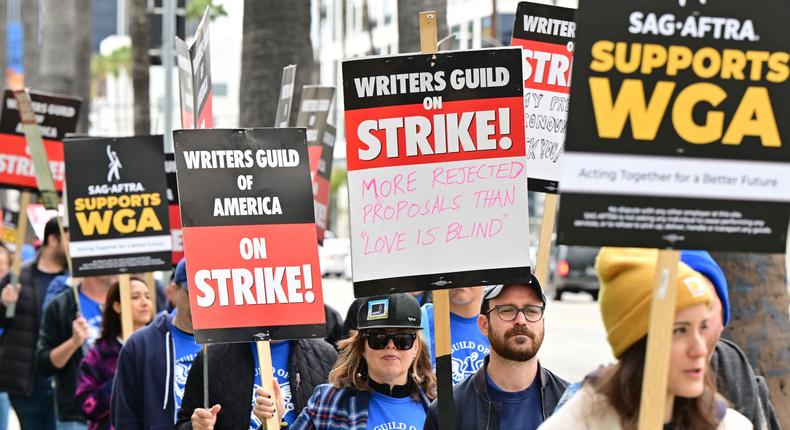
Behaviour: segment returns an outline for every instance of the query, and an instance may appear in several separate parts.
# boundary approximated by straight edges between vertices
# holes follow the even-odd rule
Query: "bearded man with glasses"
[[[484,292],[478,323],[479,330],[490,341],[490,354],[483,365],[476,373],[454,388],[455,422],[458,429],[474,428],[491,430],[506,429],[534,430],[550,415],[567,386],[568,382],[541,366],[536,356],[544,337],[544,313],[546,306],[546,298],[536,278],[532,276],[529,283],[488,286]],[[432,402],[424,429],[438,429],[438,402]]]

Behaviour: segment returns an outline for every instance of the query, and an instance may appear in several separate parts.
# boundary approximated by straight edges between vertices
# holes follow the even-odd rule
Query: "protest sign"
[[[334,147],[334,133],[326,140],[327,122],[329,113],[334,96],[335,88],[330,86],[305,85],[302,90],[302,96],[296,126],[306,128],[306,133],[310,162],[310,168],[316,214],[316,220],[318,239],[319,244],[323,244],[324,235],[327,224],[326,220],[329,197],[329,185],[331,178],[331,165]]]
[[[190,297],[196,341],[205,343],[254,341],[258,333],[269,339],[318,338],[325,336],[323,299],[310,185],[305,131],[301,129],[224,129],[220,130],[175,130],[174,137],[184,245],[188,261],[187,268],[191,292]]]
[[[566,7],[529,2],[519,2],[516,14],[511,45],[523,47],[525,102],[525,118],[528,160],[528,186],[530,191],[558,194],[559,167],[564,145],[566,128],[575,33],[575,1],[565,1],[574,5]]]
[[[790,117],[790,87],[787,83],[789,42],[783,21],[773,16],[779,2],[760,3],[760,8],[748,3],[647,2],[625,3],[610,0],[581,5],[576,20],[581,31],[576,43],[569,123],[561,176],[562,202],[558,224],[558,241],[570,245],[605,245],[752,252],[785,252],[790,194],[790,151],[784,144],[790,132],[780,119]]]
[[[182,128],[186,129],[191,128],[195,128],[195,122],[194,109],[195,97],[193,87],[193,79],[191,58],[188,45],[180,38],[175,37],[176,62],[178,70],[179,86],[179,96]]]
[[[530,276],[523,91],[521,48],[494,49],[349,60],[343,62],[343,76],[350,204],[352,259],[355,294],[361,296],[383,293],[526,281]]]
[[[64,169],[62,140],[66,134],[75,131],[81,100],[77,98],[31,91],[30,95],[32,111],[38,124],[38,130],[43,140],[44,148],[56,191],[61,192],[63,188]],[[0,116],[0,186],[38,191],[33,160],[28,148],[23,125],[18,110],[18,104],[11,90],[4,90],[2,112]]]
[[[70,249],[75,276],[84,276],[165,270],[171,267],[171,238],[169,232],[164,166],[164,157],[162,136],[137,136],[125,138],[84,138],[68,139],[65,143],[65,153],[67,184],[67,201],[70,231]]]
[[[288,127],[291,113],[291,108],[292,104],[295,80],[296,65],[288,65],[282,69],[283,71],[280,94],[278,102],[274,126],[278,128],[283,128]]]
[[[317,163],[317,172],[313,179],[313,190],[316,226],[319,244],[323,245],[326,230],[329,228],[329,214],[331,186],[331,178],[333,163],[334,146],[336,134],[336,128],[328,123],[322,139],[321,153]]]
[[[184,257],[183,244],[183,238],[181,225],[178,190],[177,184],[175,156],[173,153],[165,153],[165,170],[167,186],[168,214],[172,244],[172,262],[174,266]]]
[[[196,124],[195,128],[213,128],[213,117],[212,104],[213,94],[210,67],[210,48],[209,25],[210,19],[208,7],[207,8],[195,33],[195,39],[190,49],[190,58],[192,66],[193,88],[195,95],[194,103],[196,120]]]

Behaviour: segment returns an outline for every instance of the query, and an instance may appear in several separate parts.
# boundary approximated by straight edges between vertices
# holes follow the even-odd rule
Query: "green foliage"
[[[332,173],[330,185],[331,195],[336,194],[337,190],[340,186],[348,182],[347,175],[347,170],[344,168],[335,168]]]
[[[209,16],[212,21],[218,17],[227,16],[227,12],[223,5],[214,4],[214,0],[188,0],[186,7],[186,17],[189,19],[194,19],[199,21],[202,17],[205,10],[208,6],[210,10]]]
[[[125,70],[127,74],[131,75],[132,59],[132,51],[131,46],[124,46],[115,50],[108,55],[93,54],[91,58],[90,71],[91,69],[91,93],[92,97],[96,96],[99,89],[99,84],[105,80],[109,75],[118,76],[121,70]]]

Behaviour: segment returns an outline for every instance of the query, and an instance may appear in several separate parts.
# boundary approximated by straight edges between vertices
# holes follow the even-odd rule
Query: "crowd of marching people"
[[[144,279],[133,276],[130,281],[132,336],[123,338],[120,284],[115,275],[73,279],[68,276],[65,243],[55,220],[49,222],[34,257],[23,264],[17,283],[10,283],[9,269],[12,253],[0,246],[3,305],[0,309],[0,430],[6,429],[10,402],[23,430],[100,429],[256,429],[273,417],[290,429],[439,429],[434,310],[430,292],[358,298],[351,306],[344,323],[335,310],[327,309],[328,338],[273,341],[271,347],[274,389],[270,392],[263,388],[256,343],[215,344],[205,349],[194,341],[190,308],[190,288],[184,259],[176,266],[169,286],[157,286],[157,298],[151,297]],[[582,381],[566,381],[537,359],[552,309],[536,277],[520,284],[451,289],[450,314],[454,422],[457,429],[637,429],[651,295],[658,251],[629,248],[602,248],[596,260],[601,316],[616,363],[593,368]],[[682,251],[676,281],[678,291],[671,342],[665,429],[780,429],[763,379],[757,375],[738,346],[720,336],[730,319],[728,287],[723,272],[706,251]]]

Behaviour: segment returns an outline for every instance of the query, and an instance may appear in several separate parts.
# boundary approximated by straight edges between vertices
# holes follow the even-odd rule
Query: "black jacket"
[[[489,398],[486,371],[490,357],[486,357],[484,365],[473,375],[458,385],[453,389],[454,409],[456,429],[500,430],[500,405]],[[550,416],[569,383],[539,365],[539,372],[541,388],[542,413],[544,420]],[[424,430],[432,430],[438,428],[438,406],[437,401],[433,401],[425,421]]]
[[[75,421],[84,422],[84,418],[75,396],[80,361],[83,357],[83,348],[78,349],[70,358],[64,367],[59,369],[54,366],[50,359],[50,352],[72,336],[72,325],[78,311],[73,288],[68,288],[56,296],[47,306],[39,333],[35,359],[37,370],[41,376],[54,376],[55,384],[55,392],[58,421]]]
[[[19,280],[22,287],[20,291],[14,318],[5,319],[5,308],[0,302],[0,324],[5,330],[0,340],[0,391],[5,391],[13,395],[28,396],[32,394],[37,376],[34,357],[39,330],[39,323],[41,316],[41,308],[48,285],[41,285],[34,273],[38,260],[26,263],[21,267]],[[0,288],[4,287],[9,281],[9,276],[5,276],[0,283]]]
[[[235,430],[248,428],[251,414],[252,392],[254,373],[254,360],[249,343],[209,345],[209,406],[217,404],[222,406],[215,426],[216,430],[228,429]],[[328,343],[321,339],[291,341],[288,369],[294,407],[297,415],[306,405],[316,386],[328,382],[328,375],[337,358],[337,353]],[[196,358],[189,373],[176,426],[178,430],[191,429],[191,416],[194,410],[203,406],[203,355],[201,351]]]

